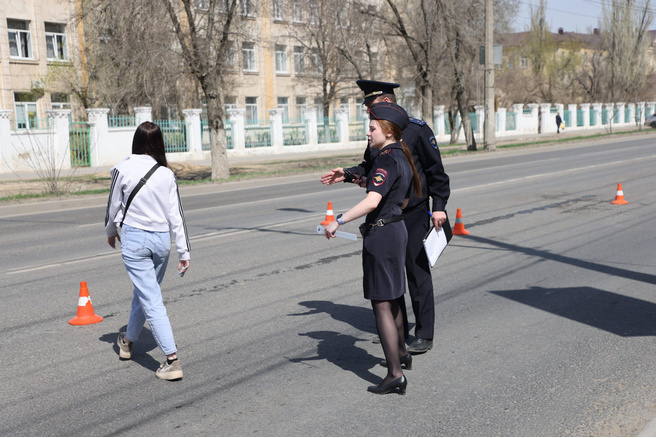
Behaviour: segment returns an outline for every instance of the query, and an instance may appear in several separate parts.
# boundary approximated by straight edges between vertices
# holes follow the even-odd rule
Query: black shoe
[[[411,370],[412,368],[412,356],[409,352],[407,354],[399,358],[402,365],[405,365],[405,370]],[[383,367],[387,367],[387,361],[383,361],[379,364]]]
[[[409,353],[414,354],[419,354],[424,353],[431,349],[433,345],[433,340],[418,338],[410,344],[408,348]]]
[[[378,385],[373,386],[369,386],[367,390],[373,393],[383,395],[391,392],[398,389],[398,393],[402,395],[406,393],[407,381],[406,376],[402,376],[387,384],[382,386]]]

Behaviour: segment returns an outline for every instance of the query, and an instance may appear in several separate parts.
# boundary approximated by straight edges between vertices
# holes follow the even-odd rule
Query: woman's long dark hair
[[[412,182],[414,191],[417,197],[422,198],[422,191],[420,179],[417,173],[412,156],[405,142],[401,139],[402,131],[396,124],[386,120],[378,120],[381,127],[382,132],[386,134],[391,133],[394,140],[401,143],[404,154],[412,170],[413,174]]]
[[[132,150],[132,154],[145,154],[152,157],[162,166],[167,167],[168,165],[165,152],[165,147],[162,132],[157,124],[148,121],[140,124],[137,128],[133,137]]]

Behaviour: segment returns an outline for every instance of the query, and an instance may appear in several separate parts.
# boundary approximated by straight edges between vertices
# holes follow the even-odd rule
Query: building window
[[[255,59],[255,52],[254,43],[242,43],[242,59],[243,65],[242,63],[243,70],[249,72],[253,72],[257,71]]]
[[[226,13],[228,10],[228,0],[218,0],[218,12],[221,13]],[[209,9],[209,0],[199,0],[202,2],[206,2],[208,5],[208,11]]]
[[[255,15],[255,8],[253,2],[253,0],[241,0],[240,3],[240,7],[241,15],[250,17],[254,17]]]
[[[68,59],[66,44],[65,25],[52,23],[45,23],[46,38],[47,58],[49,60],[64,61]]]
[[[341,98],[340,101],[340,109],[345,109],[347,112],[347,118],[351,117],[350,116],[350,108],[349,99],[347,98]]]
[[[520,67],[521,69],[525,69],[528,68],[528,60],[526,56],[522,57],[520,63]]]
[[[314,104],[317,109],[317,117],[323,124],[323,120],[325,116],[324,113],[323,102],[322,98],[315,98],[314,100]]]
[[[29,22],[20,20],[7,19],[7,23],[9,40],[10,56],[17,58],[32,58],[31,40],[29,26]]]
[[[290,119],[290,113],[289,98],[287,97],[278,97],[277,100],[277,108],[282,110],[283,112],[282,116],[284,124],[288,124]]]
[[[195,5],[196,3],[196,8],[206,11],[209,10],[209,0],[196,0]]]
[[[307,108],[307,99],[304,97],[296,97],[296,114],[297,118],[302,119],[304,119]]]
[[[302,46],[294,46],[294,69],[296,74],[302,74],[305,72],[304,49]]]
[[[302,23],[303,21],[303,6],[301,2],[299,1],[294,1],[292,5],[292,21],[298,23]]]
[[[309,12],[310,24],[314,25],[318,25],[319,23],[319,16],[320,12],[319,7],[316,0],[311,0],[309,4]],[[346,8],[345,8],[341,11],[343,12]]]
[[[275,21],[276,20],[281,21],[284,19],[283,15],[283,11],[282,0],[272,0],[272,15]]]
[[[246,97],[245,102],[245,122],[248,124],[257,124],[258,120],[258,110],[257,97]]]
[[[237,109],[237,100],[236,96],[227,96],[224,101],[224,107],[225,111],[233,109]]]
[[[70,96],[64,93],[52,93],[50,98],[51,100],[51,108],[54,110],[71,110]]]
[[[35,95],[31,93],[14,93],[16,124],[17,129],[32,129],[37,127],[37,106],[36,101],[37,99]]]
[[[286,46],[282,45],[275,45],[275,65],[277,73],[288,73],[287,66],[287,59]]]
[[[322,72],[322,64],[321,59],[318,52],[317,51],[313,51],[311,55],[311,58],[313,70],[315,74],[321,74]]]
[[[227,44],[224,61],[226,65],[230,68],[235,68],[235,47],[233,42],[227,42]]]

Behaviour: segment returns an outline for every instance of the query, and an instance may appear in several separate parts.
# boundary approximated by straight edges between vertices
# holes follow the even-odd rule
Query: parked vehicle
[[[649,126],[653,128],[656,128],[656,113],[651,115],[650,115],[645,118],[645,125]]]

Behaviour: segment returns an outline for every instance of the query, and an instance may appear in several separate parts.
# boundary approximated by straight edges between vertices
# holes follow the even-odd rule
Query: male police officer
[[[408,235],[406,258],[406,271],[415,321],[415,340],[408,346],[408,351],[414,354],[423,353],[432,348],[434,332],[434,294],[430,266],[423,247],[423,239],[430,227],[431,216],[434,227],[440,227],[446,220],[446,205],[450,192],[448,175],[444,171],[437,143],[434,134],[428,125],[422,120],[410,118],[408,126],[403,130],[402,137],[413,157],[415,166],[421,181],[423,198],[417,198],[413,192],[406,208],[403,213]],[[366,176],[374,160],[376,151],[368,147],[364,155],[364,161],[358,166],[346,169],[346,179],[344,168],[333,169],[321,177],[322,184],[331,184],[341,181],[348,181],[358,183]],[[396,102],[394,91],[400,84],[365,80],[358,80],[357,84],[364,93],[364,105],[368,107],[377,102]],[[404,315],[404,323],[408,332],[404,295],[398,299]],[[429,204],[429,197],[432,198],[432,210]]]

